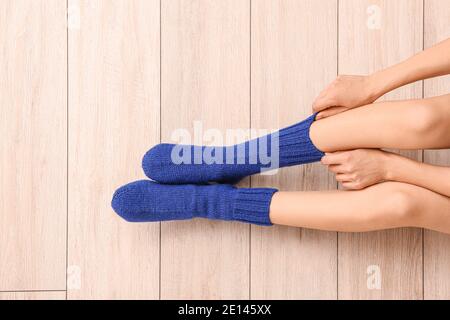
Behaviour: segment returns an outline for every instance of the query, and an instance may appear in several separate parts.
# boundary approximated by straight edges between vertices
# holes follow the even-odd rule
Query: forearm
[[[376,98],[394,89],[416,81],[447,74],[450,74],[450,39],[447,39],[419,53],[400,63],[375,73],[369,76],[371,89],[373,96]]]
[[[389,154],[386,163],[386,180],[402,182],[411,184],[422,187],[446,196],[450,198],[450,168],[448,167],[436,166],[415,161],[396,154]]]

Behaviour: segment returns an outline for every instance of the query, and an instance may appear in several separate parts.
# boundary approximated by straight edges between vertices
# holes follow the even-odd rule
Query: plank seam
[[[42,289],[44,290],[38,289],[33,289],[31,290],[12,290],[0,291],[0,293],[27,293],[44,292],[63,292],[67,293],[67,290],[63,289]]]
[[[252,123],[252,0],[249,0],[249,125],[250,133],[251,135]],[[251,292],[252,270],[252,262],[251,264],[252,254],[251,248],[252,242],[252,227],[249,223],[249,281],[249,290],[248,292],[249,300],[251,300]],[[249,187],[252,188],[252,180],[249,176]]]
[[[424,257],[425,251],[425,235],[424,228],[422,228],[422,300],[426,299],[425,298],[425,255]],[[422,0],[422,50],[426,49],[425,48],[425,0]],[[425,82],[426,81],[422,80],[422,99],[424,99],[425,95]],[[424,164],[425,160],[425,152],[423,148],[421,152],[422,154],[422,159],[421,159]]]
[[[69,236],[68,234],[69,230],[69,39],[68,16],[69,0],[66,0],[66,10],[65,14],[66,32],[66,238],[66,252],[65,263],[66,267],[65,274],[65,299],[68,300],[68,272],[67,274],[69,257],[68,251],[69,246],[68,242]]]
[[[160,0],[159,3],[159,56],[160,54],[159,61],[159,118],[159,139],[161,144],[162,138],[162,81],[162,13],[161,9],[162,5],[162,0]],[[161,272],[162,260],[161,261],[162,255],[162,224],[163,223],[159,222],[159,300],[161,300],[161,296],[162,286],[161,282],[162,276]]]
[[[340,3],[339,0],[336,0],[336,36],[337,41],[336,44],[336,74],[338,77],[339,73],[339,7]],[[339,300],[339,232],[336,232],[336,300]],[[337,181],[336,182],[336,187],[337,191],[339,189],[339,185]]]

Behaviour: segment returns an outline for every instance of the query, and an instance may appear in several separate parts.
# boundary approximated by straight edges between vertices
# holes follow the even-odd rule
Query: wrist
[[[384,162],[383,160],[384,168],[384,180],[387,181],[400,181],[401,179],[401,170],[402,166],[401,161],[403,158],[393,153],[387,152],[384,156]]]
[[[386,164],[385,177],[386,181],[394,181],[414,184],[420,174],[423,163],[416,161],[394,153],[388,153],[386,159]]]
[[[377,72],[376,72],[367,76],[367,82],[368,94],[371,100],[374,101],[386,93],[393,89],[393,79],[389,76],[389,72],[386,70],[382,70]]]
[[[377,98],[397,88],[420,79],[417,75],[418,73],[417,68],[408,60],[398,64],[376,72],[368,76],[369,77],[370,89],[373,95]]]

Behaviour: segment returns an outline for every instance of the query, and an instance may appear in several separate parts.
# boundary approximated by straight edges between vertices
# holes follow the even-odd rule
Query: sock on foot
[[[145,222],[192,219],[197,217],[210,219],[245,222],[260,225],[271,225],[269,214],[269,207],[273,194],[278,190],[267,188],[236,188],[231,185],[222,184],[208,185],[163,185],[147,180],[140,180],[123,186],[116,191],[112,200],[112,206],[116,213],[126,220],[132,222]]]
[[[313,145],[309,135],[310,127],[315,119],[315,114],[303,121],[268,135],[233,146],[221,147],[215,147],[167,144],[159,144],[148,151],[143,158],[142,166],[146,175],[153,180],[164,184],[205,183],[212,181],[234,183],[249,175],[260,173],[262,169],[271,169],[302,164],[319,161],[325,155]]]

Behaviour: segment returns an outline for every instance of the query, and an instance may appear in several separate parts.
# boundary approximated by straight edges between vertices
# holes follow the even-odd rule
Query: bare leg
[[[314,144],[322,151],[329,152],[362,148],[385,148],[408,149],[437,149],[450,147],[450,94],[421,100],[410,100],[394,102],[383,102],[371,104],[354,109],[314,122],[311,127],[310,136]]]
[[[441,195],[426,189],[408,184],[396,182],[384,182],[359,191],[294,192],[278,192],[274,194],[270,207],[270,220],[276,224],[332,231],[355,232],[360,232],[401,227],[422,227],[450,234],[450,198]]]

